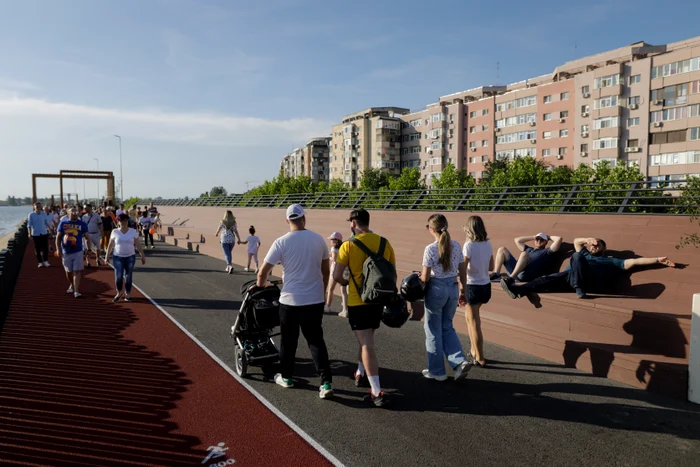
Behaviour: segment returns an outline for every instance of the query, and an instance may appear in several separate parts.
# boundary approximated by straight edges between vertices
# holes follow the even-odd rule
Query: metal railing
[[[16,231],[14,237],[8,241],[7,248],[0,250],[0,334],[2,334],[2,330],[10,305],[13,295],[15,286],[21,267],[24,255],[29,241],[28,236],[27,221],[24,221]]]
[[[294,202],[310,209],[347,209],[362,208],[376,210],[426,210],[459,211],[526,212],[658,214],[687,214],[687,209],[678,187],[660,186],[656,183],[644,182],[613,182],[601,184],[558,185],[440,189],[362,191],[300,193],[265,195],[238,194],[225,196],[188,199],[169,199],[153,201],[159,206],[205,206],[251,208],[283,208]]]

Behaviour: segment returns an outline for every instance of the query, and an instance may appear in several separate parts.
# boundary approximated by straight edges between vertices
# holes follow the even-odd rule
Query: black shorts
[[[354,306],[349,306],[347,316],[352,330],[355,331],[373,329],[378,329],[380,326],[383,310],[383,306],[374,304],[370,305],[364,304],[366,305]]]
[[[484,285],[467,285],[466,295],[466,299],[467,303],[471,305],[484,304],[488,303],[491,297],[491,283]]]

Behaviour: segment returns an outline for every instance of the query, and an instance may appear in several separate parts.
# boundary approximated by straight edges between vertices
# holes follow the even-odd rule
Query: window
[[[496,120],[495,124],[496,128],[502,128],[534,122],[536,122],[537,117],[537,113],[529,113]]]
[[[649,156],[649,166],[684,164],[689,163],[700,163],[700,151],[687,151],[689,152],[669,153]]]
[[[688,87],[689,82],[677,85],[664,87],[666,88],[652,90],[651,95],[651,101],[663,101],[663,105],[667,106],[678,105],[687,103]]]
[[[617,148],[619,140],[618,138],[603,138],[594,141],[594,149],[596,150],[612,148]]]
[[[672,143],[685,142],[687,134],[686,130],[678,130],[680,131],[675,131],[656,133],[651,133],[651,144],[659,144]]]
[[[416,127],[421,126],[422,124],[422,120],[420,119],[417,119],[409,121],[409,126]]]
[[[452,150],[454,146],[453,143],[449,143],[448,148],[450,150]]]
[[[550,139],[551,137],[551,133],[550,131],[546,131],[544,132],[543,133],[543,139]]]
[[[700,140],[700,127],[695,127],[697,128],[691,128],[690,131],[690,139],[691,141]]]
[[[471,126],[469,129],[469,133],[475,133],[476,131],[476,126]]]
[[[550,156],[551,154],[551,149],[543,149],[542,151],[542,155],[543,157]]]
[[[581,111],[582,115],[588,114],[590,111],[590,106],[588,105],[582,105],[581,107]]]
[[[559,135],[560,139],[562,137],[568,137],[568,129],[562,129],[563,130],[560,130]]]
[[[618,127],[619,117],[615,116],[616,117],[607,117],[601,118],[594,120],[594,128],[598,130],[600,129]]]
[[[568,110],[564,110],[566,111],[561,111],[559,114],[559,118],[566,118],[570,115],[569,114]]]
[[[639,147],[639,140],[637,139],[629,139],[627,142],[627,147],[630,148],[635,148]]]
[[[476,148],[476,141],[473,141],[469,143],[470,150],[472,148]]]
[[[593,161],[594,166],[598,166],[600,164],[604,162],[607,162],[611,168],[615,167],[617,163],[617,158],[600,158],[598,159]]]
[[[639,106],[640,102],[640,96],[634,96],[628,98],[628,104],[631,106],[636,105],[634,106]]]
[[[486,124],[482,126],[482,130],[484,131],[488,131],[489,127],[489,126],[490,125]]]
[[[611,75],[600,77],[595,79],[594,84],[594,88],[596,89],[614,86],[619,84],[619,80],[620,74]]]
[[[641,75],[639,74],[635,75],[630,76],[629,81],[629,85],[633,85],[641,82]]]
[[[700,69],[700,58],[694,58],[660,66],[652,67],[651,72],[651,78],[654,79],[658,77],[662,77],[671,76],[697,70]]]
[[[484,155],[485,156],[481,156],[481,162],[483,163],[487,163],[489,161],[489,157]]]
[[[618,96],[610,96],[594,100],[594,109],[599,109],[612,107],[618,105]]]
[[[564,92],[560,94],[560,100],[568,100],[569,98],[569,92]]]
[[[469,160],[470,163],[477,163],[477,158],[475,155],[474,157],[470,157]]]
[[[412,148],[411,147],[412,151],[411,152],[415,154],[416,153],[420,153],[422,148],[420,147],[422,146],[416,146]]]
[[[583,152],[588,152],[588,144],[586,143],[580,145],[580,151]]]
[[[561,147],[559,148],[558,149],[558,154],[561,156],[567,155],[568,149],[567,147]]]
[[[472,111],[471,113],[470,111],[469,117],[471,118],[475,118],[476,116],[476,111]]]
[[[543,120],[546,121],[550,121],[552,118],[552,114],[550,113],[545,113],[543,116]]]
[[[700,80],[698,80],[690,83],[691,86],[689,87],[691,88],[690,92],[691,94],[695,94],[700,93]]]
[[[496,104],[496,111],[500,112],[521,107],[536,105],[536,97],[534,95]]]
[[[429,165],[441,165],[442,163],[442,158],[440,157],[432,157],[434,158],[430,158]]]
[[[449,136],[451,139],[454,135],[454,129],[449,129]]]
[[[482,116],[488,115],[489,113],[489,109],[483,109],[482,112]]]
[[[543,103],[547,104],[552,102],[552,96],[550,95],[546,96],[544,96]]]
[[[536,139],[536,130],[527,130],[529,131],[524,131],[513,133],[498,135],[496,143],[501,144],[511,143],[519,141],[524,141]]]
[[[482,140],[481,142],[481,146],[484,147],[488,147],[488,140]]]
[[[650,121],[653,123],[657,122],[679,120],[700,115],[700,104],[697,104],[688,106],[671,108],[659,111],[650,112]]]
[[[640,118],[638,117],[634,117],[636,118],[629,118],[628,121],[628,127],[637,126],[638,126],[640,122]]]
[[[454,122],[454,114],[449,114],[449,120],[450,122]]]
[[[583,95],[585,95],[589,94],[590,90],[590,88],[587,84],[586,86],[582,86],[581,91]]]
[[[469,176],[473,178],[476,178],[477,175],[476,172],[469,172]]]

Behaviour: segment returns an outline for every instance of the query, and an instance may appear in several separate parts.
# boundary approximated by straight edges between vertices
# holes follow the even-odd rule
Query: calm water
[[[18,207],[0,206],[0,238],[14,231],[17,224],[27,217],[32,210],[32,206],[20,206]]]

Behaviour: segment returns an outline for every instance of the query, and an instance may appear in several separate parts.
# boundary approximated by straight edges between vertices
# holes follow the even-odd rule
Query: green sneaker
[[[294,386],[293,380],[291,379],[287,379],[283,378],[281,374],[279,373],[275,375],[274,379],[275,383],[285,388],[290,388]]]
[[[331,383],[326,382],[321,385],[319,389],[319,397],[322,399],[331,398],[334,394],[334,392]]]

